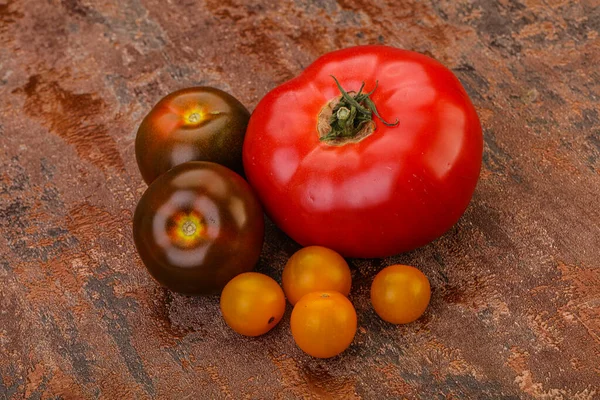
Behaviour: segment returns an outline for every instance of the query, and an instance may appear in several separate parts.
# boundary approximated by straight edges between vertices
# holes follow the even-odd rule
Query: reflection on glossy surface
[[[182,293],[195,294],[216,293],[235,275],[253,269],[258,259],[262,246],[264,230],[262,211],[249,186],[242,178],[225,167],[210,162],[188,162],[174,168],[161,176],[149,186],[138,204],[134,217],[134,238],[140,257],[153,277],[166,287]]]
[[[298,167],[299,163],[299,158],[296,150],[292,147],[286,148],[285,147],[276,151],[273,155],[273,169],[276,173],[276,177],[282,184],[286,184],[292,177],[296,171]]]
[[[342,200],[346,207],[350,209],[355,208],[371,207],[386,203],[395,190],[394,184],[396,176],[391,167],[387,167],[385,163],[377,164],[361,173],[357,174],[354,179],[343,182],[337,191],[342,194],[340,200]],[[370,190],[364,190],[367,186]],[[397,164],[391,164],[395,167]]]
[[[462,149],[465,138],[465,126],[466,120],[464,111],[458,107],[450,103],[442,103],[439,107],[438,128],[435,134],[436,136],[427,154],[427,160],[431,169],[438,179],[443,179],[450,171],[452,166],[455,165]]]
[[[171,159],[171,165],[178,165],[191,160],[194,160],[196,156],[196,152],[194,147],[190,145],[186,144],[176,144],[172,146]]]
[[[380,205],[385,203],[393,195],[395,178],[394,170],[396,165],[389,166],[389,163],[381,163],[355,175],[354,179],[337,182],[330,178],[324,178],[308,182],[303,188],[304,195],[302,199],[304,208],[313,212],[327,212],[340,209],[351,210]],[[365,190],[366,186],[370,189]]]

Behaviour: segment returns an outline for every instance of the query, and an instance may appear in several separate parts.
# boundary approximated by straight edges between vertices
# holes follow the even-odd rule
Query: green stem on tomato
[[[324,141],[341,138],[351,138],[357,136],[367,123],[371,122],[374,114],[384,125],[392,127],[399,124],[398,119],[393,123],[389,123],[382,118],[378,112],[374,103],[369,97],[377,89],[378,81],[372,91],[365,93],[362,92],[365,85],[364,81],[359,90],[354,96],[345,91],[337,79],[332,75],[335,82],[342,95],[341,99],[335,106],[329,121],[331,129],[327,135],[321,137],[320,140]]]

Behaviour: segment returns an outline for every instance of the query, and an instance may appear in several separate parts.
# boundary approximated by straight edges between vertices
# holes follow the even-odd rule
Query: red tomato
[[[422,246],[446,232],[463,214],[475,189],[481,165],[483,146],[480,122],[468,95],[452,72],[436,61],[421,54],[385,46],[360,46],[328,53],[317,60],[300,75],[270,92],[260,101],[250,119],[243,148],[243,159],[246,175],[269,215],[281,229],[303,246],[320,245],[352,257],[384,257]],[[344,99],[345,111],[336,106],[341,94],[333,75],[345,90],[361,93],[360,109]],[[367,109],[370,105],[365,93],[371,91],[370,99],[381,117],[391,123],[386,124]],[[329,122],[338,128],[354,118],[353,123],[333,137]]]

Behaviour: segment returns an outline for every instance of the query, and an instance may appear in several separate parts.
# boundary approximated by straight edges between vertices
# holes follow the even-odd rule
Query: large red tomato
[[[243,148],[243,160],[247,178],[258,194],[268,214],[282,230],[303,246],[320,245],[354,257],[384,257],[419,247],[442,235],[460,218],[470,201],[479,175],[483,148],[480,122],[469,97],[454,74],[438,62],[421,54],[385,46],[359,46],[332,52],[320,57],[299,76],[273,90],[262,99],[251,116]]]

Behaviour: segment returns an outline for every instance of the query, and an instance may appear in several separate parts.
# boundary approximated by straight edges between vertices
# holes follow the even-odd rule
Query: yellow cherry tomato
[[[431,295],[431,291],[429,282],[426,276],[418,269],[410,266],[402,265],[393,265],[383,269],[378,273],[373,281],[371,288],[371,301],[376,313],[384,320],[396,324],[404,324],[409,323],[417,319],[423,314],[429,303]]]
[[[282,280],[283,289],[289,302],[294,305],[305,295],[311,292],[318,291],[335,291],[339,292],[345,296],[348,296],[351,286],[351,273],[347,263],[342,256],[334,251],[324,247],[318,246],[310,246],[297,251],[288,261],[283,271]]]
[[[266,275],[254,272],[247,272],[236,276],[225,286],[221,294],[220,305],[222,314],[227,324],[236,332],[248,336],[258,336],[270,331],[281,319],[285,310],[285,299],[283,291],[277,282]]]
[[[296,303],[291,316],[291,327],[292,335],[298,347],[311,356],[319,358],[329,358],[338,355],[350,346],[356,333],[357,325],[357,319],[355,310],[352,304],[344,295],[334,291],[320,291],[310,293],[304,296]]]

